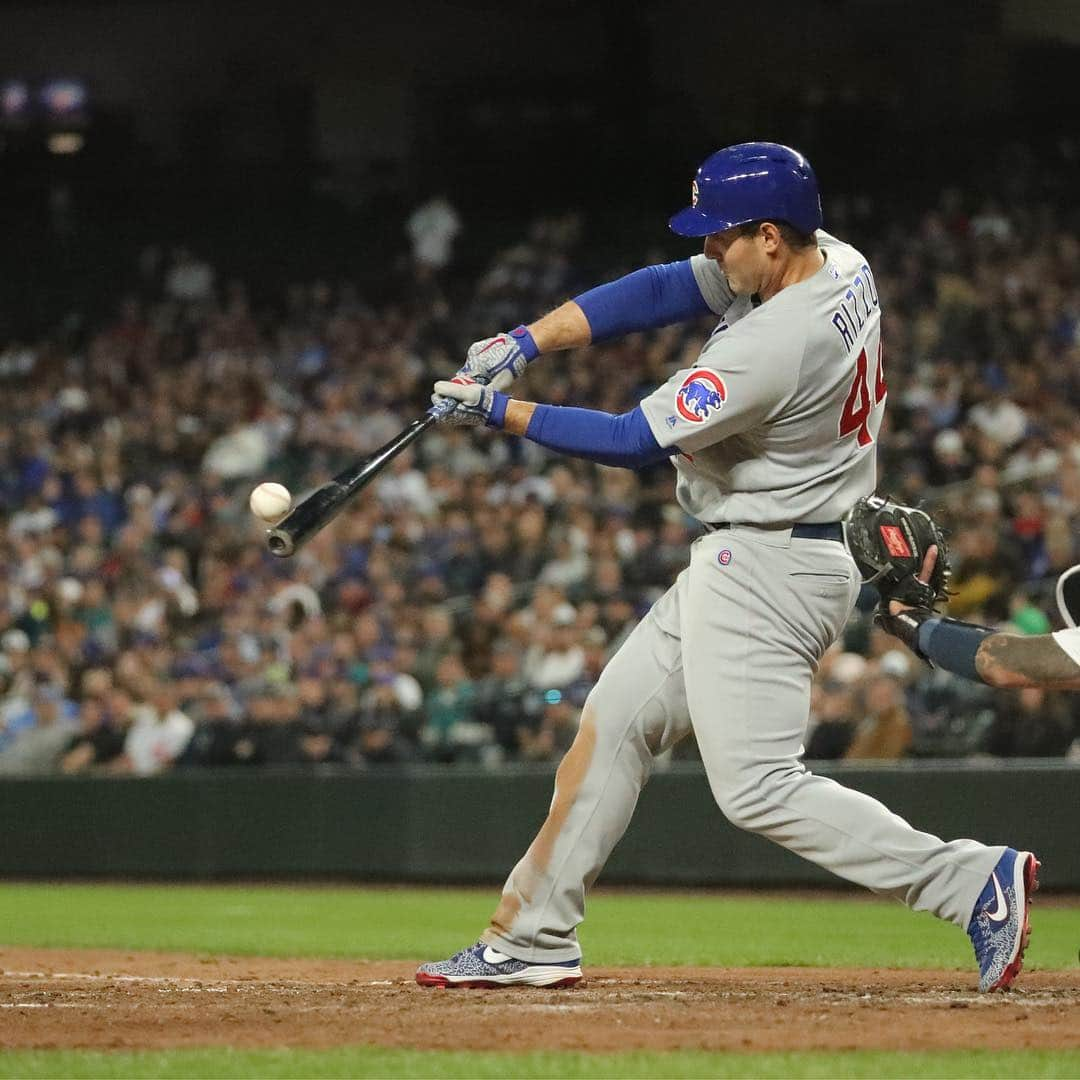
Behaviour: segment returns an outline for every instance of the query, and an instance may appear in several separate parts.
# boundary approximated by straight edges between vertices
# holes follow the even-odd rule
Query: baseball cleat
[[[972,941],[980,971],[980,992],[990,992],[1009,988],[1022,968],[1023,956],[1030,937],[1029,911],[1032,893],[1038,888],[1037,874],[1041,864],[1030,852],[1019,852],[1010,848],[1001,857],[977,901],[967,931]]]
[[[416,982],[422,986],[480,988],[495,988],[509,986],[530,986],[554,988],[573,986],[582,979],[580,958],[571,961],[537,963],[515,959],[481,941],[455,954],[448,960],[422,964],[416,973]]]

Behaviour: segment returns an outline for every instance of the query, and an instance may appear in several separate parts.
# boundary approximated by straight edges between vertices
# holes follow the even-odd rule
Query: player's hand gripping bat
[[[349,500],[374,480],[387,464],[427,430],[455,409],[459,402],[445,398],[430,409],[426,415],[413,421],[401,432],[367,458],[349,465],[303,500],[280,522],[267,532],[267,544],[272,554],[283,558],[293,555],[303,544],[335,518]]]

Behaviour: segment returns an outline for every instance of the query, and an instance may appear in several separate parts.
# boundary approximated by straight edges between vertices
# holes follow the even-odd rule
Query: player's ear
[[[774,223],[767,221],[763,221],[759,226],[759,234],[763,240],[766,252],[771,253],[776,251],[782,239],[782,235],[779,229]]]

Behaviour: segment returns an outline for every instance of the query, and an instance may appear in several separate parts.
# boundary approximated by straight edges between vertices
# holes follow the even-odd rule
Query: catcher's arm
[[[858,500],[845,520],[845,536],[850,551],[864,577],[875,585],[881,597],[874,620],[889,633],[897,637],[924,660],[973,681],[982,681],[975,658],[983,639],[994,631],[937,615],[935,608],[946,597],[949,567],[947,548],[941,528],[927,512],[875,494]]]
[[[879,620],[884,627],[904,640],[916,653],[935,665],[997,688],[1038,688],[1065,690],[1080,690],[1080,666],[1050,634],[1030,636],[990,631],[974,624],[939,618],[933,611],[890,600],[888,604],[888,617]],[[938,552],[935,545],[927,551],[918,579],[925,584],[931,580]],[[937,632],[943,628],[947,631],[944,636]]]
[[[982,641],[976,653],[976,668],[983,682],[998,688],[1014,688],[1037,687],[1053,690],[1080,690],[1080,666],[1061,646],[1051,634],[1028,636],[1005,633],[994,633]]]

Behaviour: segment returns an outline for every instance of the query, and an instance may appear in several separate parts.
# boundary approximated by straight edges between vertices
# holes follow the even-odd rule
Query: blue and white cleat
[[[416,982],[423,986],[479,988],[495,988],[509,986],[530,986],[554,988],[573,986],[583,978],[579,959],[561,962],[527,962],[510,957],[485,942],[481,941],[453,955],[449,960],[422,964],[416,973]]]
[[[977,901],[967,931],[972,941],[980,971],[980,992],[989,992],[1010,987],[1021,970],[1024,953],[1030,937],[1029,912],[1031,895],[1038,887],[1037,875],[1041,864],[1030,852],[1019,852],[1010,848],[1001,857]]]

